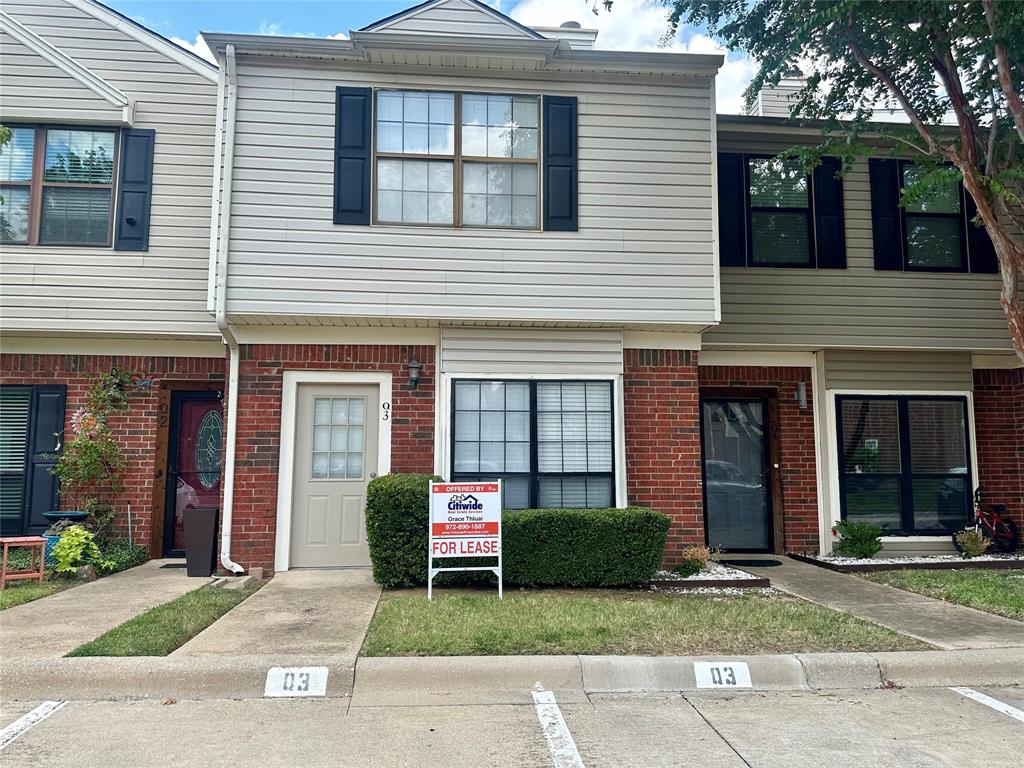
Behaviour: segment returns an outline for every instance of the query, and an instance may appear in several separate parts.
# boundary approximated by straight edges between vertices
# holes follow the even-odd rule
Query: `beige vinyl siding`
[[[1003,350],[1011,348],[1005,319],[999,301],[999,275],[879,271],[874,270],[868,166],[866,159],[858,163],[843,182],[848,269],[725,268],[721,269],[722,324],[704,334],[704,346],[737,345],[783,346],[810,349],[825,347],[854,347]],[[775,153],[798,142],[769,136],[741,140],[720,129],[718,150]]]
[[[446,373],[487,375],[520,373],[534,375],[557,375],[565,377],[582,374],[622,373],[622,333],[617,330],[582,330],[506,329],[444,327],[441,333],[441,370]]]
[[[2,65],[2,82],[0,86],[0,113],[5,122],[32,122],[44,119],[52,122],[118,124],[122,122],[122,109],[103,98],[56,66],[45,60],[5,32],[0,31],[0,61]]]
[[[703,324],[714,321],[715,297],[711,210],[710,92],[708,79],[679,77],[615,82],[571,81],[572,76],[541,72],[531,76],[374,73],[372,67],[287,66],[244,59],[240,61],[228,298],[229,315],[241,323],[247,315],[321,315],[466,321],[475,320]],[[397,226],[334,226],[332,213],[335,86],[341,85],[569,95],[579,99],[579,232],[549,232]]]
[[[372,30],[373,31],[438,35],[506,37],[515,38],[531,38],[528,33],[509,24],[464,0],[447,0]]]
[[[912,391],[971,391],[973,387],[973,374],[970,353],[893,352],[858,350],[829,350],[824,353],[825,381],[826,389],[839,390],[895,392]]]
[[[135,100],[135,128],[155,128],[156,138],[149,252],[116,252],[109,248],[3,246],[0,269],[3,285],[3,330],[115,334],[168,334],[217,335],[206,304],[216,84],[157,51],[60,0],[5,0],[3,11]],[[32,108],[40,119],[57,122],[67,118],[64,102],[54,102],[52,114],[37,96],[20,90],[4,95],[0,118]],[[4,89],[7,83],[7,56],[3,56]]]

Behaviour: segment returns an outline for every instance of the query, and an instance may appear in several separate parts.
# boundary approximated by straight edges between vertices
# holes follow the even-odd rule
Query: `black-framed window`
[[[93,246],[108,246],[112,243],[115,176],[119,138],[117,129],[26,125],[11,126],[12,140],[0,150],[0,240],[7,244]]]
[[[845,395],[837,397],[837,424],[840,459],[840,483],[841,513],[843,519],[881,525],[891,535],[944,534],[959,530],[970,519],[972,492],[968,426],[967,398],[959,396],[912,396]]]
[[[452,404],[451,481],[503,480],[503,505],[507,508],[599,508],[615,506],[612,387],[611,381],[549,381],[460,379],[453,382]]]
[[[748,225],[748,265],[755,266],[808,267],[813,265],[810,189],[810,177],[805,174],[798,160],[748,156],[745,163]]]
[[[524,95],[396,90],[377,90],[376,95],[375,145],[376,169],[375,222],[383,224],[398,224],[535,229],[539,228],[540,150],[540,98],[535,95]]]
[[[903,212],[906,265],[906,270],[948,271],[961,272],[967,271],[966,259],[965,224],[963,213],[962,184],[951,178],[946,184],[934,188],[929,195],[905,206]],[[903,161],[900,166],[902,188],[907,188],[917,182],[928,171],[922,167]]]
[[[758,154],[718,153],[718,164],[719,264],[724,267],[793,268],[846,269],[845,226],[841,162],[835,157],[824,157],[810,175],[806,174],[799,160]]]

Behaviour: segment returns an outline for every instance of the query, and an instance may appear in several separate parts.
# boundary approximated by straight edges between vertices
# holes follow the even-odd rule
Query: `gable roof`
[[[90,15],[182,65],[208,80],[215,83],[218,79],[217,67],[199,56],[111,8],[95,0],[63,0],[68,4],[85,13]]]
[[[123,123],[127,125],[132,125],[134,113],[134,101],[121,90],[56,47],[23,25],[5,12],[0,11],[0,28],[20,43],[113,106],[120,109]]]
[[[495,36],[525,38],[542,40],[546,39],[543,35],[478,0],[428,0],[422,3],[377,21],[358,31],[363,32],[416,32],[422,34],[441,34],[475,36]]]

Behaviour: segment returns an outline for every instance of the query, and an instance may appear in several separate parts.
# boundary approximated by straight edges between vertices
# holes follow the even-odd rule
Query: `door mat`
[[[186,563],[170,563],[168,564],[160,565],[159,569],[182,569],[186,568]]]
[[[724,565],[739,567],[772,567],[782,565],[781,561],[773,559],[723,559],[718,561]]]

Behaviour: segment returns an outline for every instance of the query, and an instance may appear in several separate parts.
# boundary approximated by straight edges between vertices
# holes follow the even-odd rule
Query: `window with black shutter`
[[[718,157],[719,251],[721,266],[800,268],[846,268],[842,183],[839,174],[839,160],[826,157],[812,175],[805,174],[799,160],[723,152]]]

